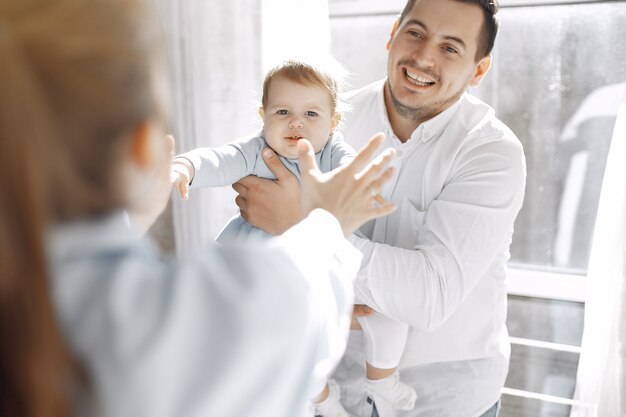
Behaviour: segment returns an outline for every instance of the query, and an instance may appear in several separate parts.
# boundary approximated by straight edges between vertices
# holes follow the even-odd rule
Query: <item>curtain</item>
[[[217,146],[255,131],[259,126],[254,94],[259,90],[261,81],[260,0],[235,0],[224,2],[196,0],[180,1],[154,0],[163,25],[168,52],[170,72],[172,125],[171,130],[176,140],[176,154],[201,146]],[[183,201],[177,193],[173,192],[171,204],[176,249],[179,255],[214,237],[228,218],[235,213],[234,194],[229,187],[192,190],[189,201]]]
[[[163,25],[168,52],[172,91],[172,131],[176,139],[176,154],[201,146],[219,146],[237,138],[257,132],[262,127],[258,114],[264,74],[269,68],[287,57],[329,49],[330,35],[327,0],[239,0],[221,1],[187,0],[183,1],[153,0]],[[226,223],[238,210],[234,202],[235,194],[230,187],[193,189],[186,203],[175,191],[171,199],[171,206],[162,218],[161,223],[169,221],[174,238],[161,230],[168,227],[160,225],[155,233],[164,247],[175,246],[162,240],[175,240],[176,252],[180,255],[214,238]]]
[[[618,97],[619,105],[602,187],[589,264],[583,339],[577,378],[575,397],[582,404],[572,407],[571,417],[615,417],[626,416],[626,352],[623,347],[626,340],[626,258],[626,166],[623,159],[626,154],[626,83],[611,85],[607,91],[612,95],[605,97],[604,103],[611,101],[611,97]]]

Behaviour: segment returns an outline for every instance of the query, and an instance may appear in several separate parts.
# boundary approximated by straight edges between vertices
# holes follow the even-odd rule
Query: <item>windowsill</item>
[[[567,273],[540,271],[509,266],[508,285],[508,294],[520,296],[568,301],[578,302],[585,303],[586,275],[579,275]]]

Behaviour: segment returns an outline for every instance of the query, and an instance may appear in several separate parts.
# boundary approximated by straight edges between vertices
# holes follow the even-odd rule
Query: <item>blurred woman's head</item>
[[[45,174],[45,189],[49,191],[54,215],[60,220],[99,214],[124,205],[125,192],[120,189],[119,165],[134,130],[146,121],[162,120],[162,103],[156,96],[160,65],[159,40],[154,19],[147,15],[145,4],[138,0],[22,0],[0,2],[0,21],[3,28],[0,37],[0,59],[3,63],[0,69],[0,133],[1,137],[23,137],[32,143],[32,152],[42,153],[44,161],[38,161]]]
[[[71,366],[55,322],[48,291],[42,232],[51,223],[101,215],[127,205],[129,192],[125,179],[128,156],[137,154],[137,136],[157,134],[164,118],[163,79],[159,37],[155,21],[141,0],[0,0],[0,207],[0,377],[0,415],[53,416],[67,414],[67,379]]]

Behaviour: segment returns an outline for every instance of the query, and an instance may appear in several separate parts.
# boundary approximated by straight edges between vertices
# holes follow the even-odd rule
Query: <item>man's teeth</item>
[[[405,71],[406,76],[407,74],[407,79],[414,84],[420,86],[428,86],[433,85],[436,83],[429,79],[409,72],[410,71]]]

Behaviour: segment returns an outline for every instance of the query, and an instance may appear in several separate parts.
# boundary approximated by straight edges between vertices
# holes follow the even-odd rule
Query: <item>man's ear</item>
[[[149,167],[153,161],[153,157],[150,140],[151,134],[151,127],[149,122],[145,121],[138,124],[132,132],[132,140],[131,157],[134,162],[143,168]]]
[[[470,86],[474,87],[478,86],[483,77],[485,76],[490,68],[491,64],[491,55],[487,55],[480,60],[476,66],[474,75],[470,81]]]
[[[386,49],[389,50],[391,46],[391,44],[397,32],[399,25],[399,18],[396,18],[392,27],[392,28],[389,39],[386,44]]]

